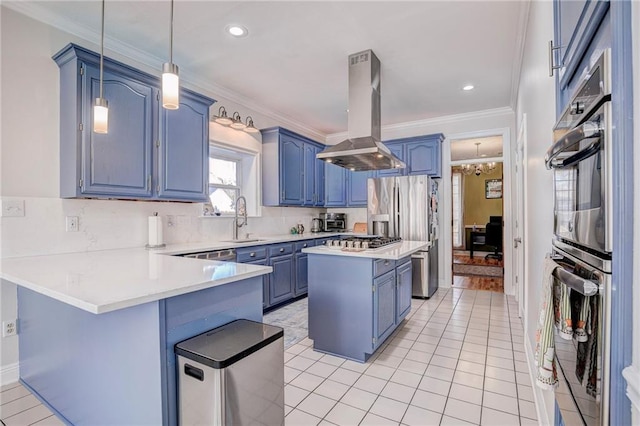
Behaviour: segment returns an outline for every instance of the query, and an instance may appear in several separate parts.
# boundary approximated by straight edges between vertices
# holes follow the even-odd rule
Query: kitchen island
[[[429,243],[418,241],[404,241],[383,248],[358,251],[325,246],[302,249],[308,256],[308,275],[309,337],[314,343],[314,350],[339,356],[364,363],[398,326],[409,312],[411,307],[412,279],[411,254],[426,248]]]
[[[0,277],[18,285],[20,381],[68,424],[177,424],[176,364],[173,347],[176,343],[236,319],[262,320],[262,275],[272,272],[270,267],[169,256],[141,249],[125,249],[1,259]]]

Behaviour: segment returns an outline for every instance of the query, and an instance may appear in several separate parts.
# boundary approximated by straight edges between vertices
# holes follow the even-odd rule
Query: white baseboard
[[[16,382],[19,380],[19,363],[13,363],[0,368],[0,385],[4,385]]]
[[[534,397],[537,413],[539,425],[551,426],[554,425],[553,413],[551,418],[549,418],[549,414],[554,412],[554,410],[550,411],[548,410],[545,398],[543,393],[551,391],[545,391],[536,385],[535,378],[533,374],[535,365],[534,358],[535,360],[535,353],[531,345],[531,340],[526,330],[524,334],[525,346],[525,352],[529,369],[529,373],[532,383]]]

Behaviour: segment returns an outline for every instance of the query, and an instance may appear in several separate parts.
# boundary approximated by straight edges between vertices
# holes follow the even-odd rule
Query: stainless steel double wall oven
[[[557,370],[560,384],[555,396],[565,424],[609,425],[609,393],[610,311],[612,239],[611,106],[610,51],[605,49],[585,78],[554,128],[554,141],[545,158],[546,166],[554,172],[554,220],[553,257],[560,266],[554,275],[560,292],[568,289],[573,337],[568,339],[555,332]]]

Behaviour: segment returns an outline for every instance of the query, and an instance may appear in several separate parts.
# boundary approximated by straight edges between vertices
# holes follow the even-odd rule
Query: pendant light
[[[174,110],[179,108],[179,67],[173,63],[173,24],[174,2],[175,1],[171,0],[171,11],[170,18],[171,22],[170,31],[170,52],[169,62],[163,64],[162,71],[162,103],[164,108],[167,109]]]
[[[100,78],[99,97],[95,99],[93,111],[94,120],[93,127],[93,131],[96,133],[104,134],[108,133],[108,104],[107,100],[103,98],[103,71],[104,49],[104,30],[105,0],[102,0],[102,18],[101,41],[100,64]]]

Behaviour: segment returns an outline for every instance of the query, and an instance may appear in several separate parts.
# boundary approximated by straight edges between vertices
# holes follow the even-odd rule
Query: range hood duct
[[[348,125],[348,139],[336,145],[329,147],[315,156],[319,159],[355,171],[379,170],[405,167],[405,163],[392,154],[388,148],[381,142],[380,97],[380,62],[372,50],[366,50],[349,56],[349,102]]]

